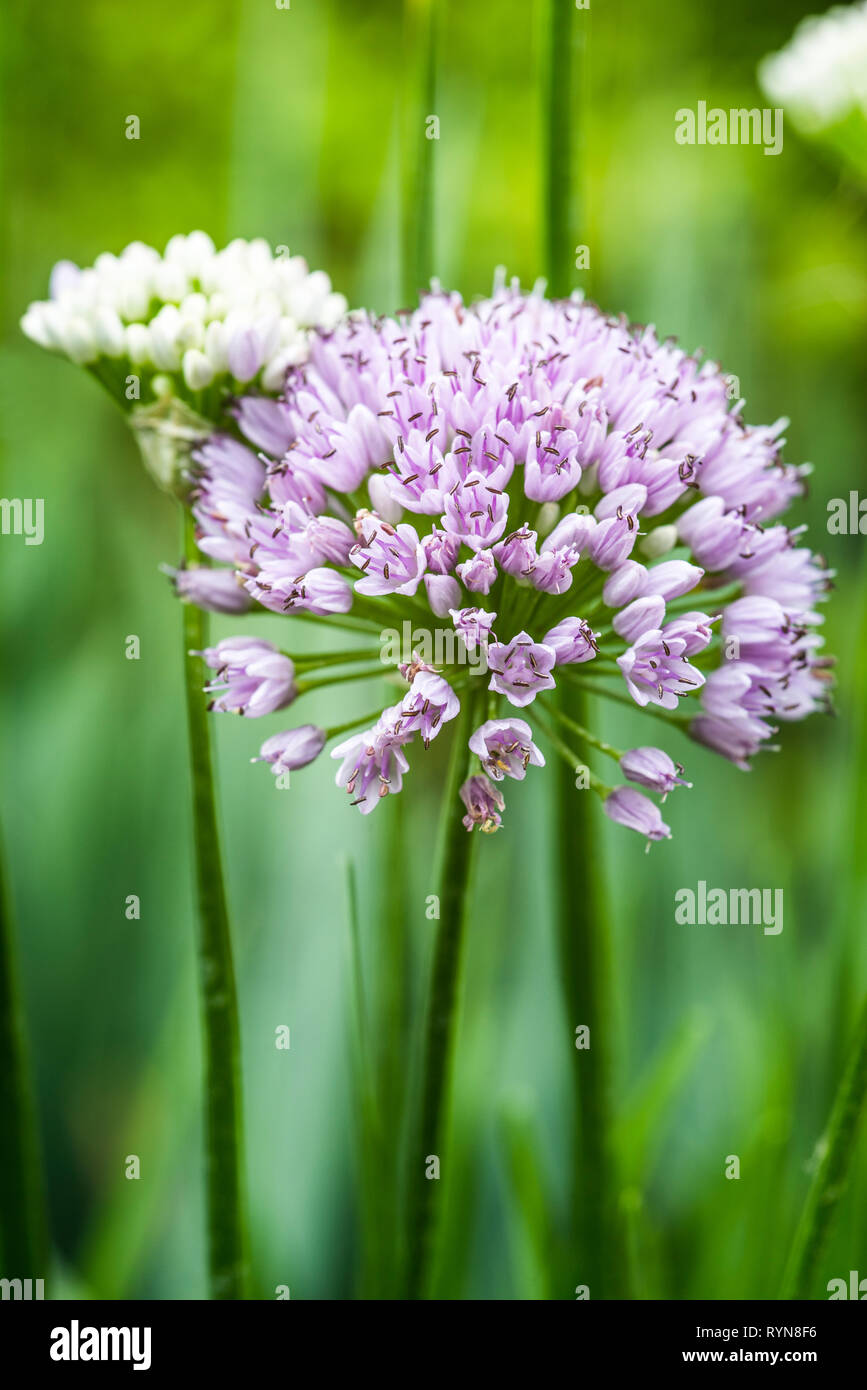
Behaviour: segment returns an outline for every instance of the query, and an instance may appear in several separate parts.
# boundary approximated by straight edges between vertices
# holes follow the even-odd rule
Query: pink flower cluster
[[[224,567],[184,573],[186,597],[227,612],[247,604],[355,630],[446,621],[456,640],[454,660],[440,666],[407,657],[407,692],[371,726],[338,743],[338,782],[364,814],[401,787],[411,743],[429,744],[469,700],[474,724],[466,752],[479,762],[462,789],[468,828],[496,829],[504,807],[500,783],[544,762],[523,717],[535,703],[542,726],[561,717],[549,693],[564,680],[665,712],[689,708],[692,736],[742,767],[787,722],[826,705],[829,676],[816,609],[829,584],[823,564],[779,518],[803,490],[802,470],[781,461],[783,420],[770,427],[747,427],[718,367],[577,299],[555,302],[512,288],[469,306],[454,294],[427,294],[414,312],[380,320],[361,313],[310,339],[310,361],[289,371],[280,400],[252,394],[235,402],[235,430],[213,436],[196,453],[193,507],[202,551]],[[592,778],[611,817],[653,839],[669,833],[656,806],[637,786],[664,794],[685,781],[662,749],[643,747],[621,757],[621,770],[634,785],[611,788]],[[252,714],[287,705],[296,690],[257,654],[240,672],[237,650],[207,655],[228,688],[216,705]],[[307,726],[270,739],[261,752],[277,769],[307,763],[326,743]],[[487,681],[460,663],[463,649],[485,652]],[[268,696],[249,693],[258,670]]]

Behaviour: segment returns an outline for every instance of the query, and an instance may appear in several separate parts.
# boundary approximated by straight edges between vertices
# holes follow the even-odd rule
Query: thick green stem
[[[855,1038],[835,1099],[827,1129],[819,1145],[819,1164],[798,1226],[784,1277],[782,1298],[787,1299],[808,1299],[813,1295],[816,1273],[838,1204],[845,1190],[855,1149],[859,1123],[867,1095],[867,1001],[861,1013]]]
[[[558,937],[563,991],[567,1010],[574,1093],[569,1270],[570,1284],[587,1284],[591,1298],[612,1297],[621,1291],[626,1277],[626,1255],[616,1203],[616,1178],[611,1135],[609,1090],[612,1018],[607,992],[609,942],[603,895],[599,890],[598,806],[588,787],[576,787],[577,770],[558,763],[558,788],[556,846],[558,895]],[[572,0],[547,0],[546,57],[543,92],[543,116],[546,142],[544,166],[544,244],[549,293],[556,296],[568,295],[572,281],[576,191],[574,148],[576,130],[577,56],[583,48],[585,14],[577,10]],[[586,727],[585,698],[579,690],[563,686],[560,695],[562,712],[575,726]],[[588,1048],[574,1047],[575,1029],[586,1026],[589,1036]]]
[[[591,1299],[624,1296],[627,1268],[621,1216],[617,1203],[617,1178],[611,1131],[610,1081],[613,1019],[608,993],[609,945],[604,896],[600,889],[599,807],[589,788],[576,786],[576,771],[557,763],[558,790],[556,848],[559,891],[557,924],[562,986],[566,1006],[574,1098],[572,1151],[569,1285],[588,1285]],[[582,725],[587,722],[580,693],[572,690],[561,694],[570,719]],[[589,1044],[583,1047],[576,1046],[576,1035]],[[578,1028],[587,1028],[587,1034],[575,1035]]]
[[[549,295],[561,298],[569,294],[573,279],[573,263],[576,228],[573,219],[573,202],[576,190],[573,175],[575,120],[576,65],[575,58],[583,43],[582,27],[587,17],[577,11],[573,0],[547,0],[548,7],[543,78],[543,114],[545,145],[543,202],[544,206],[544,257]]]
[[[414,305],[420,290],[427,287],[434,270],[433,229],[434,203],[434,155],[439,133],[428,123],[439,119],[435,109],[436,79],[437,7],[446,0],[405,0],[405,38],[403,138],[404,144],[402,186],[402,295],[407,306]]]
[[[206,1173],[211,1297],[222,1300],[244,1299],[246,1292],[247,1241],[243,1209],[242,1112],[238,1005],[215,803],[210,734],[200,658],[190,654],[207,646],[208,615],[190,603],[183,610],[184,665],[192,788],[198,907],[198,951],[205,1073]],[[185,514],[185,556],[190,562],[200,562],[191,518]]]
[[[406,905],[412,890],[409,869],[409,837],[405,798],[392,798],[386,841],[382,847],[381,890],[377,937],[380,960],[378,1018],[377,1082],[382,1102],[383,1130],[390,1137],[379,1162],[379,1183],[386,1174],[392,1196],[385,1213],[387,1259],[383,1297],[401,1297],[401,1254],[403,1246],[403,1207],[400,1199],[409,1080],[406,1058],[411,1055],[412,1018],[411,999],[411,940],[407,931]]]
[[[417,1131],[408,1151],[409,1171],[407,1189],[409,1221],[408,1297],[421,1300],[427,1296],[441,1200],[440,1183],[446,1179],[447,1112],[458,1005],[459,983],[471,861],[477,832],[468,833],[462,823],[458,793],[467,768],[467,740],[472,728],[472,698],[465,698],[455,732],[450,770],[442,807],[438,886],[439,919],[428,1003],[420,1114]]]
[[[13,1279],[49,1279],[49,1246],[36,1111],[27,1053],[10,902],[2,860],[0,860],[0,1179],[0,1244],[4,1276]]]

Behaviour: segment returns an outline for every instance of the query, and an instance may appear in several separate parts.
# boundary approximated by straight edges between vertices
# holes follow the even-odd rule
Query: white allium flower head
[[[772,100],[782,105],[795,124],[808,133],[817,134],[854,112],[867,115],[867,0],[859,4],[835,7],[822,17],[808,17],[798,26],[790,42],[781,50],[763,60],[759,70],[762,86]]]
[[[51,273],[49,300],[31,304],[20,322],[24,333],[41,346],[93,367],[129,364],[145,378],[143,394],[153,389],[154,374],[167,374],[179,396],[195,395],[215,385],[224,389],[259,387],[274,393],[281,388],[287,370],[305,359],[307,329],[331,330],[347,312],[345,297],[332,291],[329,277],[321,271],[310,272],[304,260],[280,246],[275,253],[265,239],[235,240],[218,252],[207,233],[196,231],[171,237],[163,255],[140,242],[132,242],[117,256],[104,252],[85,270],[68,261],[59,261]]]

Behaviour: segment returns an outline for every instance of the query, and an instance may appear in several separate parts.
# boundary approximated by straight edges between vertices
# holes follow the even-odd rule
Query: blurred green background
[[[218,1],[184,8],[166,0],[73,0],[59,7],[9,0],[3,32],[3,337],[0,397],[3,496],[45,497],[45,544],[2,538],[2,822],[12,876],[54,1230],[69,1289],[99,1297],[193,1298],[205,1295],[198,1040],[179,611],[157,566],[180,556],[179,518],[146,477],[120,415],[86,375],[25,342],[16,323],[60,256],[88,265],[100,251],[203,227],[218,241],[261,234],[326,269],[355,306],[398,307],[402,6],[395,0]],[[786,728],[781,749],[745,775],[671,732],[666,744],[696,785],[665,805],[675,837],[646,856],[640,838],[604,825],[616,927],[614,983],[620,1033],[616,1098],[632,1199],[632,1250],[638,1294],[666,1298],[774,1297],[867,976],[867,842],[862,815],[865,539],[826,535],[826,502],[859,487],[863,476],[867,250],[866,193],[786,128],[784,152],[676,145],[673,113],[683,105],[760,106],[756,62],[787,39],[807,5],[592,0],[587,32],[574,241],[590,246],[591,269],[573,276],[604,306],[703,348],[739,378],[753,424],[789,415],[787,459],[815,462],[811,494],[793,510],[839,575],[824,631],[839,660],[838,717]],[[257,1283],[266,1298],[287,1283],[294,1298],[349,1298],[358,1288],[360,1250],[349,934],[342,855],[358,867],[365,977],[375,1004],[385,921],[402,933],[412,985],[410,1031],[421,1023],[421,983],[435,925],[426,919],[441,764],[416,758],[407,793],[362,820],[333,786],[333,765],[324,758],[278,795],[266,770],[247,761],[286,716],[259,721],[216,719],[222,815],[240,980],[252,1225]],[[571,1034],[557,988],[550,888],[552,769],[512,788],[504,832],[481,843],[456,1066],[455,1157],[440,1293],[458,1298],[572,1297],[571,1286],[552,1287],[539,1226],[511,1186],[508,1135],[521,1134],[542,1157],[554,1228],[567,1191]],[[501,0],[495,6],[445,4],[436,164],[436,265],[441,282],[470,296],[488,291],[497,263],[529,284],[541,273],[540,4]],[[675,926],[674,891],[704,878],[710,885],[784,888],[784,933]],[[867,1266],[867,1148],[864,1136],[818,1284]],[[660,728],[625,710],[597,710],[600,728],[622,747],[649,740]],[[409,879],[397,892],[382,850],[385,823],[402,814]],[[335,693],[302,716],[333,723],[374,705],[371,691]],[[391,1034],[384,1043],[398,1072],[410,1064],[405,1045]],[[141,1156],[141,1181],[123,1179],[128,1153]],[[141,896],[141,921],[125,920],[124,899]],[[125,660],[126,635],[141,637],[141,660]],[[140,116],[140,141],[123,137],[127,115]],[[740,1181],[724,1179],[729,1154],[741,1156]],[[274,1049],[279,1024],[291,1027],[291,1050]]]

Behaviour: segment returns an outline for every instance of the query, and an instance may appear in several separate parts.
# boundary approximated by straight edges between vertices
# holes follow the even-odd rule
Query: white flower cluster
[[[180,373],[189,392],[199,392],[218,382],[261,385],[267,392],[281,389],[287,368],[307,357],[306,328],[332,329],[347,311],[345,297],[332,291],[329,277],[322,271],[309,272],[306,262],[279,246],[276,256],[265,239],[235,240],[219,252],[206,232],[172,236],[163,255],[141,242],[133,242],[118,255],[100,254],[91,268],[81,269],[70,261],[60,261],[51,273],[50,300],[31,304],[20,322],[23,332],[42,347],[61,353],[80,364],[95,364],[101,359],[127,360],[134,367],[162,374]]]
[[[856,5],[835,7],[822,17],[808,17],[798,26],[791,41],[779,52],[766,58],[760,66],[760,79],[763,87],[772,100],[782,105],[798,126],[810,133],[817,133],[843,119],[855,109],[867,115],[867,2]]]

